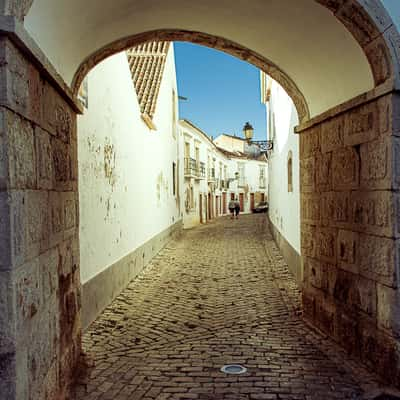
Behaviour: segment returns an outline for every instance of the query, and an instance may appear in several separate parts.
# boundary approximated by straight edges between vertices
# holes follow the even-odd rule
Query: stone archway
[[[79,66],[72,80],[72,90],[76,94],[85,76],[93,67],[106,58],[121,51],[145,42],[158,41],[184,41],[202,45],[222,51],[248,62],[263,70],[281,85],[293,100],[301,123],[308,121],[310,117],[310,113],[306,98],[291,77],[276,64],[264,56],[226,38],[208,34],[204,32],[174,29],[160,29],[122,38],[107,44],[89,55]],[[362,6],[355,0],[345,2],[341,0],[314,0],[332,11],[337,19],[348,29],[360,46],[368,59],[373,75],[375,87],[390,80],[397,81],[400,77],[400,71],[395,67],[400,58],[397,53],[396,44],[400,38],[388,14],[378,0]]]
[[[95,52],[82,62],[75,74],[72,83],[72,90],[76,95],[84,78],[92,68],[106,58],[128,48],[134,47],[144,42],[161,41],[184,41],[209,47],[214,49],[223,51],[240,59],[246,61],[263,70],[273,78],[280,83],[283,88],[289,93],[296,107],[300,121],[305,122],[309,120],[310,116],[306,100],[301,92],[291,78],[284,73],[281,69],[272,62],[259,54],[229,40],[200,32],[176,30],[159,30],[148,32],[119,40],[104,47]]]
[[[399,96],[396,90],[399,86],[398,32],[380,2],[320,0],[352,34],[369,61],[376,88],[310,119],[307,98],[292,79],[264,56],[221,36],[179,29],[159,29],[113,41],[88,55],[76,72],[71,91],[24,29],[20,21],[28,11],[33,1],[4,0],[0,5],[3,12],[1,19],[2,95],[0,99],[0,111],[3,123],[0,139],[0,392],[12,399],[45,398],[65,398],[78,360],[80,348],[80,306],[77,174],[76,115],[81,110],[73,95],[86,72],[105,57],[139,42],[159,38],[165,40],[187,40],[221,49],[255,64],[278,80],[293,97],[302,119],[299,127],[301,150],[301,192],[302,247],[305,275],[303,300],[306,318],[328,334],[394,384],[400,385],[398,342],[398,247],[399,229],[397,223],[399,178]]]

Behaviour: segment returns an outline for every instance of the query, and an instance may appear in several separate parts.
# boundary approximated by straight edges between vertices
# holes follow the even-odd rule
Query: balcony
[[[201,179],[205,179],[206,171],[205,163],[203,162],[197,162],[196,165],[196,179],[201,180]]]
[[[227,180],[221,179],[220,182],[220,190],[227,190],[229,187],[229,180]]]
[[[214,182],[215,180],[215,168],[208,168],[208,182]]]
[[[196,167],[196,160],[191,158],[185,158],[184,161],[184,176],[187,177],[195,177],[197,168]]]
[[[205,163],[197,161],[197,160],[190,158],[185,158],[184,161],[184,176],[188,178],[194,177],[194,178],[199,180],[205,178]]]

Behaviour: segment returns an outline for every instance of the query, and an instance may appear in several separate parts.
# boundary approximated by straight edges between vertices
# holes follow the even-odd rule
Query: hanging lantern
[[[243,132],[245,137],[248,141],[251,141],[253,137],[254,131],[252,125],[248,122],[247,121],[243,128]]]

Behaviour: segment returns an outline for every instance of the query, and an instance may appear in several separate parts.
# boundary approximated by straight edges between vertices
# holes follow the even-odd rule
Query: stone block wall
[[[300,136],[301,214],[302,253],[304,265],[304,285],[303,298],[305,318],[329,335],[391,383],[400,384],[399,337],[400,333],[399,262],[399,231],[400,147],[399,123],[400,97],[396,94],[389,94],[327,119],[301,132]]]
[[[0,278],[0,392],[2,398],[23,400],[34,399],[60,399],[65,398],[80,351],[80,300],[78,226],[77,162],[76,113],[38,70],[6,37],[0,38]]]

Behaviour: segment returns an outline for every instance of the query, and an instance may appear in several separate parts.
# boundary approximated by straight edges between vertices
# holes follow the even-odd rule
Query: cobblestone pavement
[[[185,232],[180,240],[170,243],[93,324],[83,337],[84,351],[93,364],[76,389],[76,400],[109,399],[122,400],[181,399],[359,399],[366,386],[374,384],[372,378],[363,370],[354,366],[334,345],[308,328],[299,317],[299,295],[271,238],[264,215],[242,215],[239,220],[221,218],[214,222]],[[226,363],[240,363],[249,370],[244,375],[226,375],[219,370]]]

